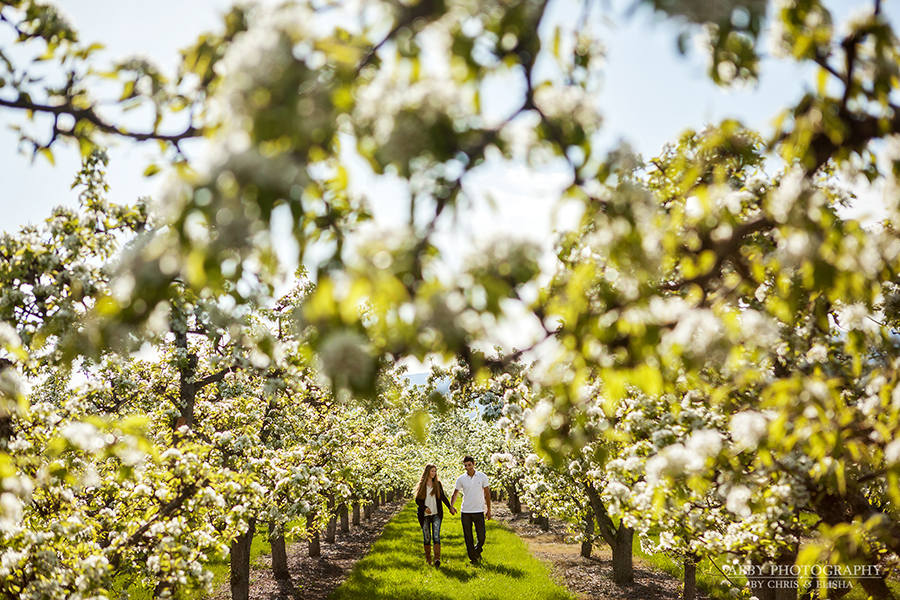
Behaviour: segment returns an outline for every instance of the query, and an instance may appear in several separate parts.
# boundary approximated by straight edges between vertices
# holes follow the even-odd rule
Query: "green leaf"
[[[78,137],[79,148],[83,159],[91,155],[96,149],[96,145],[91,142],[92,141],[85,137]]]
[[[50,164],[55,166],[55,160],[54,155],[52,151],[49,147],[39,149],[39,153],[47,159]]]
[[[422,410],[418,410],[411,414],[408,420],[408,425],[410,430],[419,442],[423,442],[426,439],[428,426],[430,422],[430,418],[427,412]]]

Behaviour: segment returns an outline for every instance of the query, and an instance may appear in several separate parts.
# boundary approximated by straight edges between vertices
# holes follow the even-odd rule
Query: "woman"
[[[425,559],[428,564],[432,564],[431,548],[433,542],[434,548],[434,566],[439,567],[441,554],[440,537],[441,522],[443,517],[443,508],[442,503],[447,505],[452,515],[456,515],[456,510],[452,507],[444,493],[442,486],[437,476],[437,470],[435,465],[429,463],[425,467],[415,493],[415,499],[418,507],[417,516],[422,529]]]

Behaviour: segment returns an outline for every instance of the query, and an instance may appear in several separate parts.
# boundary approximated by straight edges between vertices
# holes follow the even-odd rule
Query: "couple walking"
[[[415,498],[418,508],[417,516],[422,529],[425,559],[428,564],[432,564],[432,542],[434,546],[434,566],[439,567],[441,563],[440,527],[443,516],[443,508],[442,504],[446,504],[452,516],[456,514],[455,503],[458,493],[462,493],[463,499],[460,511],[465,542],[468,556],[472,564],[479,564],[483,547],[485,543],[485,519],[491,520],[491,503],[489,483],[486,474],[475,470],[475,461],[470,455],[462,459],[465,472],[457,478],[452,498],[448,501],[438,476],[436,466],[432,464],[426,465],[419,483],[416,489]],[[475,536],[472,531],[474,526]]]

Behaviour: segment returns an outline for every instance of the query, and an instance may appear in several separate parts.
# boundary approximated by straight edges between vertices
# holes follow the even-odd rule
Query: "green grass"
[[[548,568],[530,554],[525,544],[515,533],[494,521],[487,521],[487,534],[481,567],[470,566],[467,558],[459,515],[453,516],[446,513],[442,527],[442,564],[440,568],[429,567],[424,561],[422,540],[414,503],[410,503],[386,525],[382,535],[367,555],[356,564],[348,579],[330,598],[336,600],[497,600],[505,599],[540,600],[574,600],[575,596],[551,581]]]
[[[131,577],[123,576],[119,576],[114,579],[112,588],[110,591],[110,597],[131,600],[151,600],[153,597],[153,587],[145,587],[141,582],[140,578],[136,576]]]

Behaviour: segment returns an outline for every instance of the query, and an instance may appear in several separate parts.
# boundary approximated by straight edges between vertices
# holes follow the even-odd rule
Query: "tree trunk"
[[[620,525],[617,530],[616,543],[612,548],[613,574],[613,579],[616,583],[623,584],[633,583],[633,538],[634,530]]]
[[[797,578],[795,577],[791,582],[794,587],[780,587],[776,588],[774,596],[775,600],[797,600],[798,596],[798,590],[796,586]],[[795,565],[798,552],[797,548],[785,551],[778,559],[777,564],[782,567],[789,567]]]
[[[507,504],[509,509],[512,514],[520,514],[522,509],[520,499],[516,489],[515,484],[505,486],[508,496]]]
[[[747,578],[751,594],[756,596],[760,600],[798,600],[798,590],[796,586],[797,578],[784,574],[784,570],[778,567],[789,567],[795,564],[797,553],[796,549],[785,551],[775,562],[761,563],[753,560],[754,573]],[[886,598],[893,598],[889,594]]]
[[[321,556],[321,550],[319,532],[318,530],[314,528],[314,522],[315,520],[314,515],[310,514],[307,517],[308,552],[309,557],[313,558],[317,558]]]
[[[247,531],[236,538],[231,544],[230,563],[230,587],[232,600],[248,600],[249,596],[250,572],[250,551],[255,529],[255,519],[250,519]]]
[[[350,529],[348,509],[346,503],[341,503],[339,507],[340,523],[340,530],[342,534],[349,533]]]
[[[695,600],[696,594],[696,562],[693,557],[687,556],[684,561],[684,589],[683,596],[684,600]]]
[[[584,538],[581,544],[581,550],[580,555],[585,558],[590,558],[592,551],[594,527],[594,519],[592,514],[589,510],[585,518],[584,525]]]
[[[492,489],[490,493],[491,498],[492,502],[497,502],[498,500],[498,495],[496,490]]]
[[[6,449],[8,442],[12,440],[15,436],[15,429],[12,416],[5,409],[1,415],[0,413],[0,448]],[[4,358],[0,358],[0,373],[2,373],[13,366],[12,362]]]
[[[750,594],[761,600],[775,600],[774,587],[769,587],[769,583],[774,581],[770,576],[771,565],[767,565],[753,560],[751,563],[752,568],[752,572],[747,578]]]
[[[395,491],[391,490],[387,492],[387,495],[386,499],[387,503],[390,503],[394,501],[394,492]]]
[[[327,513],[329,518],[327,523],[325,541],[330,544],[335,543],[335,537],[337,525],[334,510],[334,500],[328,497],[327,504]]]
[[[381,505],[387,504],[386,503],[386,495],[384,491],[381,491],[380,496],[381,494],[380,501]]]
[[[895,597],[887,586],[882,574],[882,578],[860,578],[858,581],[863,588],[867,596],[873,600],[894,600]]]
[[[366,520],[370,520],[372,515],[372,505],[367,503],[364,507],[364,517]]]
[[[187,358],[178,366],[179,374],[179,391],[178,406],[181,414],[172,422],[173,431],[177,431],[184,424],[189,428],[193,426],[194,411],[197,388],[194,381],[198,363],[198,356],[189,350],[186,331],[174,330],[177,328],[172,328],[176,348],[184,352]],[[176,444],[180,441],[180,436],[176,433],[173,438]]]
[[[601,535],[606,543],[610,545],[612,551],[613,567],[613,578],[616,583],[624,584],[633,582],[633,560],[632,555],[634,530],[623,526],[620,521],[618,527],[610,518],[599,492],[592,484],[586,484],[585,489]]]
[[[333,516],[329,518],[326,528],[325,542],[330,544],[334,544],[336,540],[336,531],[337,527],[336,520]]]
[[[352,523],[354,527],[359,527],[361,522],[360,515],[360,505],[358,501],[353,502],[352,517]]]
[[[542,531],[546,532],[550,530],[550,524],[549,517],[543,515],[539,515],[537,522],[540,527]]]
[[[377,492],[373,495],[372,508],[373,510],[377,510],[379,507],[379,495]]]
[[[288,567],[287,558],[286,547],[283,529],[276,527],[275,521],[270,521],[268,525],[269,531],[269,537],[272,553],[272,563],[273,575],[276,580],[289,580],[290,576]]]

